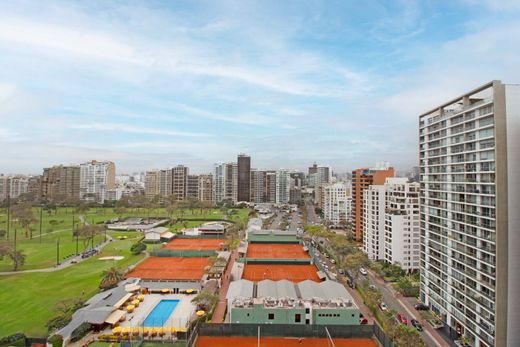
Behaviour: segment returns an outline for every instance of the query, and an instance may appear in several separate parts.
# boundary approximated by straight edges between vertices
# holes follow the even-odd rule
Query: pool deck
[[[194,295],[174,294],[168,294],[164,295],[158,294],[145,295],[145,299],[139,306],[135,308],[134,313],[126,313],[126,320],[120,323],[120,327],[127,328],[141,326],[148,315],[161,300],[179,300],[179,301],[173,312],[163,326],[163,327],[168,328],[173,327],[180,328],[186,327],[191,317],[195,311],[195,305],[190,301],[195,297]]]

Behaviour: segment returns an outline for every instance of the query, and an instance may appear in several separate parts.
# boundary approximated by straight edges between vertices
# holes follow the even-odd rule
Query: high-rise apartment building
[[[200,174],[202,175],[198,175],[198,200],[205,202],[212,202],[213,200],[213,176],[210,174]]]
[[[159,196],[163,197],[167,197],[172,195],[173,184],[172,183],[173,174],[171,169],[163,169],[157,171],[158,193]]]
[[[198,200],[199,198],[199,176],[197,175],[187,175],[186,186],[186,198],[194,200]]]
[[[285,204],[289,202],[290,194],[290,176],[288,171],[284,169],[280,169],[276,171],[276,204]]]
[[[262,170],[252,169],[251,172],[250,195],[250,201],[256,203],[262,203],[266,202],[266,180],[267,172]]]
[[[386,190],[384,185],[370,185],[365,191],[363,195],[363,218],[363,231],[362,235],[363,239],[363,250],[371,260],[383,260],[385,257],[385,224],[386,194]]]
[[[27,193],[28,185],[28,178],[24,176],[13,176],[9,178],[9,196],[14,199],[20,197],[20,195]]]
[[[337,225],[344,223],[346,224],[350,217],[351,205],[351,187],[350,183],[338,182],[339,183],[330,184],[322,186],[323,192],[323,212],[325,221],[332,224]]]
[[[145,197],[149,199],[150,199],[158,195],[159,195],[159,171],[157,170],[150,170],[152,171],[147,171],[145,174],[144,183]]]
[[[181,201],[186,199],[187,195],[187,188],[188,168],[182,165],[178,165],[172,169],[172,193],[177,201]]]
[[[237,160],[238,179],[237,186],[238,186],[237,199],[239,201],[243,201],[248,202],[252,199],[250,198],[251,170],[251,158],[243,154],[239,154]]]
[[[115,164],[109,161],[99,162],[94,160],[92,161],[80,164],[80,199],[102,203],[107,199],[106,194],[107,190],[115,188]]]
[[[520,219],[518,211],[520,204],[520,159],[520,86],[503,84],[499,81],[493,81],[419,116],[419,132],[421,203],[421,299],[440,315],[447,325],[471,340],[471,346],[520,346],[520,331],[517,326],[520,319]]]
[[[219,202],[224,200],[228,200],[233,202],[237,202],[238,186],[238,168],[237,163],[216,163],[214,169],[213,192],[213,198],[215,202]]]
[[[64,166],[60,165],[43,169],[43,174],[41,180],[41,194],[42,200],[57,202],[61,202],[77,200],[80,198],[80,166]]]
[[[393,177],[395,174],[393,168],[386,165],[380,166],[371,169],[367,168],[357,169],[352,172],[352,215],[353,231],[355,240],[359,241],[363,241],[363,203],[364,191],[370,186],[374,184],[378,185],[382,185],[387,177]]]
[[[266,171],[265,188],[265,192],[266,196],[265,201],[267,203],[276,203],[277,195],[277,172],[275,171]]]
[[[9,194],[9,177],[2,174],[0,174],[0,202],[4,201],[8,198]]]

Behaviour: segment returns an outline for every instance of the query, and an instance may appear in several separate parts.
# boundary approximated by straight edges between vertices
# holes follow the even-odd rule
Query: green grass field
[[[0,293],[0,317],[2,317],[2,324],[0,324],[0,336],[5,336],[20,331],[29,336],[36,337],[46,336],[45,322],[56,314],[53,308],[59,300],[82,297],[87,299],[98,292],[98,287],[103,270],[115,265],[119,268],[124,269],[142,259],[143,255],[136,256],[131,254],[129,250],[132,243],[139,237],[138,233],[124,233],[130,237],[125,240],[115,240],[105,247],[99,255],[62,270],[46,273],[29,273],[4,276],[0,277],[1,288]],[[98,260],[100,256],[124,256],[124,259],[118,261],[110,260]]]
[[[79,252],[83,251],[85,247],[83,240],[79,240],[78,244],[72,236],[72,226],[73,212],[72,208],[60,208],[54,213],[42,212],[42,235],[40,241],[39,224],[40,209],[35,208],[34,212],[35,222],[30,226],[33,231],[33,239],[26,238],[25,231],[16,223],[12,223],[9,238],[12,242],[16,229],[17,237],[17,249],[23,250],[26,256],[25,264],[19,270],[35,269],[52,267],[57,262],[57,244],[58,238],[60,243],[59,252],[60,261],[71,255],[76,254],[76,246]],[[196,209],[192,211],[186,210],[179,210],[173,217],[177,218],[219,219],[224,217],[221,211],[217,209],[202,210]],[[87,222],[92,224],[101,222],[118,217],[112,208],[92,208],[82,214]],[[167,216],[166,209],[158,209],[144,210],[128,209],[124,217],[137,216]],[[170,228],[175,231],[185,227],[189,228],[199,226],[204,221],[180,221]],[[236,214],[231,215],[230,220],[247,222],[249,209],[236,209]],[[0,271],[12,271],[12,262],[7,258],[0,261]],[[0,229],[6,230],[7,216],[3,209],[0,213]],[[104,235],[100,235],[94,239],[94,245],[104,242]],[[74,216],[76,229],[80,222],[77,212]]]

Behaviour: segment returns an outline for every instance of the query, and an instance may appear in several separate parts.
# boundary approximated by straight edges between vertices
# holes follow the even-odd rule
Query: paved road
[[[321,223],[320,217],[316,215],[314,205],[310,199],[311,198],[307,198],[305,201],[305,206],[307,214],[307,224],[317,224]]]
[[[229,288],[231,273],[235,260],[238,258],[238,254],[236,250],[234,250],[231,255],[230,261],[222,279],[221,286],[219,293],[219,301],[212,317],[212,323],[222,323],[225,317],[224,315],[226,310],[227,302],[226,296]]]

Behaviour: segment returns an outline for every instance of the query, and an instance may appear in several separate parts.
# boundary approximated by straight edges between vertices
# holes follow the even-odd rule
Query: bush
[[[14,334],[0,338],[0,345],[1,347],[8,346],[25,346],[25,340],[26,336],[22,333],[16,333]]]
[[[89,333],[91,329],[91,324],[89,323],[83,323],[71,333],[71,342],[74,342],[78,341]]]
[[[63,338],[61,335],[57,334],[54,335],[48,338],[48,343],[52,344],[53,347],[61,347],[63,343]]]
[[[147,246],[142,242],[138,242],[134,244],[133,244],[130,249],[133,254],[137,255],[141,253],[145,250],[146,250]]]
[[[71,320],[71,315],[69,314],[61,314],[52,318],[47,321],[46,325],[48,332],[52,332],[56,330],[58,330],[66,326]]]

